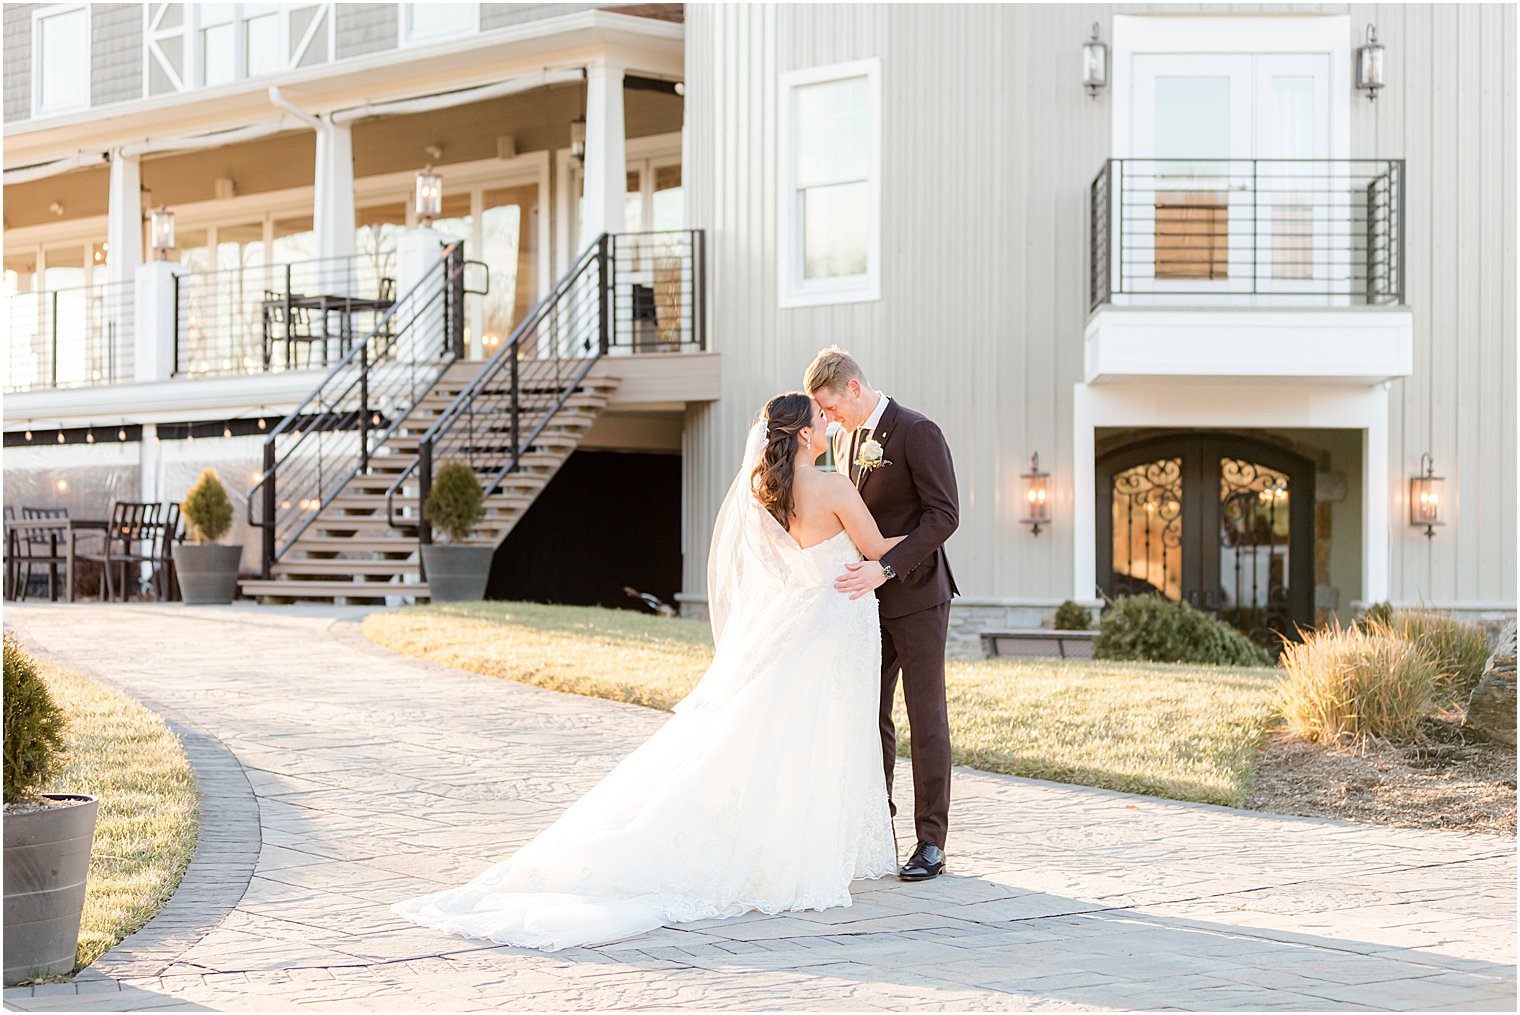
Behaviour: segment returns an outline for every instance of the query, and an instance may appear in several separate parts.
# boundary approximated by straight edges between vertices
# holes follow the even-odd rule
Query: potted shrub
[[[242,545],[218,545],[216,541],[225,535],[230,528],[233,516],[233,505],[215,470],[207,467],[182,502],[181,512],[186,521],[190,543],[173,543],[172,552],[183,600],[187,604],[227,604],[232,602],[237,590],[238,569],[243,549]]]
[[[38,792],[62,757],[64,720],[37,671],[36,664],[10,632],[5,633],[3,649],[4,689],[4,982],[7,986],[38,977],[68,973],[73,969],[85,895],[86,878],[98,804],[96,796]]]
[[[434,602],[479,601],[484,597],[495,547],[481,545],[461,546],[484,517],[484,492],[474,470],[462,462],[451,462],[443,465],[434,478],[424,509],[424,516],[437,534],[441,534],[447,542],[443,544],[426,543],[422,548],[423,565],[430,598]]]

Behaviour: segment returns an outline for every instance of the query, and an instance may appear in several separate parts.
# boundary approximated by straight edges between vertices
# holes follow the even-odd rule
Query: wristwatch
[[[893,567],[889,564],[882,564],[882,573],[884,578],[891,579],[898,577]]]

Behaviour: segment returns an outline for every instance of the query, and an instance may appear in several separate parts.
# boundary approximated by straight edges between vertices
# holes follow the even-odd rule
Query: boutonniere
[[[860,470],[860,481],[864,478],[867,473],[879,467],[892,464],[889,460],[885,460],[881,443],[874,439],[868,438],[860,444],[854,465]]]

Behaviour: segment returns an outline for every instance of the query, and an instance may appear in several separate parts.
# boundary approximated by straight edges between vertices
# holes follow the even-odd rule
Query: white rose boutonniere
[[[859,469],[861,478],[874,469],[892,463],[884,459],[882,446],[877,440],[867,438],[859,447],[854,465]]]

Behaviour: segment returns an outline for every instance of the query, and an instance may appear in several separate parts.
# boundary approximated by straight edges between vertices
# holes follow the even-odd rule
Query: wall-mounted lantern
[[[430,226],[433,220],[441,215],[442,184],[441,177],[433,171],[429,163],[416,177],[415,204],[416,217],[422,226]]]
[[[1020,519],[1021,523],[1032,526],[1032,535],[1038,535],[1042,526],[1048,525],[1050,520],[1049,505],[1049,473],[1040,470],[1038,460],[1038,452],[1033,452],[1030,471],[1021,475],[1024,486],[1024,516]]]
[[[1356,49],[1356,88],[1366,91],[1369,100],[1375,101],[1379,90],[1385,86],[1384,67],[1384,47],[1378,43],[1375,27],[1368,23],[1365,43]]]
[[[169,250],[175,249],[175,217],[173,212],[161,205],[150,212],[150,225],[151,245],[157,260],[167,260]]]
[[[1090,96],[1095,98],[1100,90],[1108,85],[1108,46],[1100,40],[1099,24],[1095,22],[1092,27],[1091,36],[1083,47],[1084,84]]]
[[[1427,538],[1433,538],[1435,526],[1444,525],[1442,514],[1442,502],[1444,490],[1444,478],[1433,474],[1433,460],[1428,451],[1421,456],[1421,474],[1410,478],[1410,524],[1416,527],[1425,526]]]

